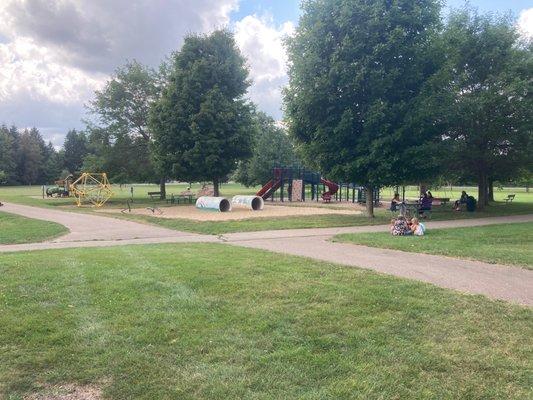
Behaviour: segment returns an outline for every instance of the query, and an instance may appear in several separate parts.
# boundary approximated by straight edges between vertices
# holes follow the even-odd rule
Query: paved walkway
[[[1,207],[0,211],[16,214],[31,218],[55,222],[63,225],[69,229],[70,233],[48,242],[14,245],[0,245],[0,252],[75,247],[89,247],[145,243],[157,243],[211,240],[204,235],[178,231],[136,222],[86,213],[80,213],[8,203]]]
[[[318,260],[371,269],[378,272],[434,284],[443,287],[469,293],[480,294],[493,298],[533,306],[533,271],[520,268],[425,254],[419,254],[340,243],[330,242],[332,236],[342,233],[373,232],[385,231],[389,228],[384,225],[335,228],[305,229],[235,233],[218,236],[187,233],[119,219],[11,204],[7,204],[2,210],[30,217],[57,222],[70,228],[70,234],[50,242],[16,245],[0,245],[0,252],[79,247],[96,247],[132,244],[200,242],[223,242],[227,244],[260,249],[312,258]],[[428,222],[428,229],[476,226],[495,224],[533,221],[533,215]]]

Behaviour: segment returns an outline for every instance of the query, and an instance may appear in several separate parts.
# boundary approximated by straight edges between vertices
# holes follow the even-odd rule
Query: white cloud
[[[533,8],[522,10],[519,16],[517,23],[518,23],[518,27],[522,35],[528,38],[533,39]]]
[[[243,54],[247,58],[250,69],[250,75],[254,82],[249,92],[251,99],[259,105],[260,109],[272,115],[277,119],[281,118],[281,107],[282,101],[281,90],[283,86],[287,84],[287,55],[283,43],[283,39],[294,32],[294,26],[292,22],[286,22],[279,26],[275,26],[272,18],[268,16],[259,17],[255,15],[250,15],[235,23],[234,29],[236,41]]]
[[[30,0],[0,0],[0,95],[0,123],[15,124],[20,127],[36,126],[57,146],[69,128],[80,128],[84,110],[83,106],[116,68],[133,59],[155,67],[164,56],[180,47],[186,34],[193,32],[205,33],[229,24],[231,11],[238,8],[239,0]],[[271,16],[249,15],[234,24],[233,28],[238,46],[248,61],[253,84],[249,92],[251,98],[259,107],[277,119],[281,119],[281,89],[287,82],[287,55],[282,43],[285,36],[293,33],[294,27],[290,21],[276,26]]]
[[[170,52],[179,48],[185,35],[192,32],[206,32],[228,24],[230,12],[238,7],[238,0],[40,0],[0,0],[0,123],[15,124],[22,127],[37,126],[57,143],[60,139],[57,133],[64,134],[69,128],[80,127],[80,120],[83,116],[83,105],[91,98],[93,93],[117,67],[132,59],[155,67]]]
[[[14,96],[22,92],[33,100],[43,99],[58,103],[71,103],[82,102],[92,94],[93,90],[101,85],[105,77],[103,73],[89,73],[74,67],[57,62],[53,54],[48,48],[37,45],[31,38],[16,38],[8,43],[0,43],[0,104],[7,102]]]

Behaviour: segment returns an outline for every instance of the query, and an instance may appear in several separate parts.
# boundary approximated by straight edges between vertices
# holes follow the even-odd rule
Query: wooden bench
[[[515,196],[515,194],[509,194],[505,200],[506,204],[510,203],[514,200]]]
[[[148,192],[148,197],[149,195],[152,200],[155,198],[153,197],[158,197],[160,200],[161,196],[161,192]]]
[[[446,204],[450,202],[450,198],[433,198],[433,206],[446,206]]]

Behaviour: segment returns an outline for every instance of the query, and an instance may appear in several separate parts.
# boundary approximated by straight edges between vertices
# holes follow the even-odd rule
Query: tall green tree
[[[168,85],[164,89],[160,100],[155,103],[151,111],[150,125],[154,136],[154,155],[158,166],[170,176],[187,181],[205,181],[209,180],[213,182],[215,195],[219,194],[219,182],[236,168],[237,162],[251,155],[251,132],[253,125],[250,107],[244,99],[249,83],[245,61],[237,48],[232,34],[223,29],[206,36],[188,36],[185,40],[182,49],[174,55],[173,65]]]
[[[133,60],[117,70],[114,76],[110,79],[102,90],[95,92],[95,98],[89,105],[90,112],[97,117],[97,121],[88,125],[90,145],[93,154],[88,161],[92,162],[98,159],[101,166],[107,168],[116,163],[112,160],[122,159],[125,165],[132,168],[118,172],[107,169],[112,179],[114,173],[120,173],[119,181],[145,181],[147,175],[155,175],[160,184],[163,199],[165,195],[165,178],[162,174],[155,171],[151,161],[150,146],[153,136],[148,126],[148,117],[150,105],[160,96],[162,84],[165,80],[165,73],[160,73]]]
[[[516,177],[527,164],[531,169],[532,140],[531,123],[533,116],[532,80],[533,62],[531,47],[520,42],[520,38],[512,18],[489,15],[482,15],[468,7],[451,13],[443,35],[447,59],[439,75],[442,85],[441,90],[435,90],[439,105],[435,108],[447,122],[445,141],[452,150],[454,168],[476,178],[478,186],[478,207],[482,210],[488,203],[494,179],[506,180]]]
[[[45,145],[43,140],[37,128],[25,129],[20,136],[18,165],[18,169],[20,176],[20,180],[22,184],[29,184],[27,185],[42,183],[43,173],[43,167],[45,159],[44,151]]]
[[[19,183],[19,180],[17,168],[17,163],[18,147],[20,136],[16,128],[12,127],[11,129],[4,125],[0,126],[0,170],[3,171],[3,178],[0,183],[1,184],[15,185]]]
[[[259,111],[254,114],[254,122],[255,128],[252,132],[254,133],[252,155],[250,159],[240,162],[234,177],[236,181],[247,186],[263,185],[272,178],[272,169],[276,166],[285,166],[299,164],[299,160],[295,153],[294,147],[288,136],[288,134],[284,128],[277,126],[273,118]]]
[[[438,133],[434,124],[427,120],[422,99],[426,81],[438,68],[442,56],[433,48],[433,40],[440,25],[438,0],[329,0],[310,0],[303,3],[303,13],[295,35],[288,40],[289,68],[289,86],[285,93],[286,114],[291,135],[297,140],[308,163],[313,164],[330,178],[363,184],[369,194],[374,188],[383,185],[392,185],[411,180],[421,181],[435,173],[435,145],[438,141]],[[373,203],[367,200],[367,214],[373,217]]]
[[[84,157],[88,154],[88,145],[86,136],[84,132],[72,129],[66,135],[63,147],[64,149],[64,166],[69,172],[73,174],[80,171],[82,166]]]

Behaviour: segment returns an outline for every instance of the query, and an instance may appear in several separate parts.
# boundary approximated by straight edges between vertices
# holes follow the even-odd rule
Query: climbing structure
[[[107,177],[106,173],[82,173],[82,175],[70,185],[70,191],[75,197],[77,206],[80,207],[85,202],[91,203],[94,207],[100,207],[106,203],[113,194],[109,181]]]

